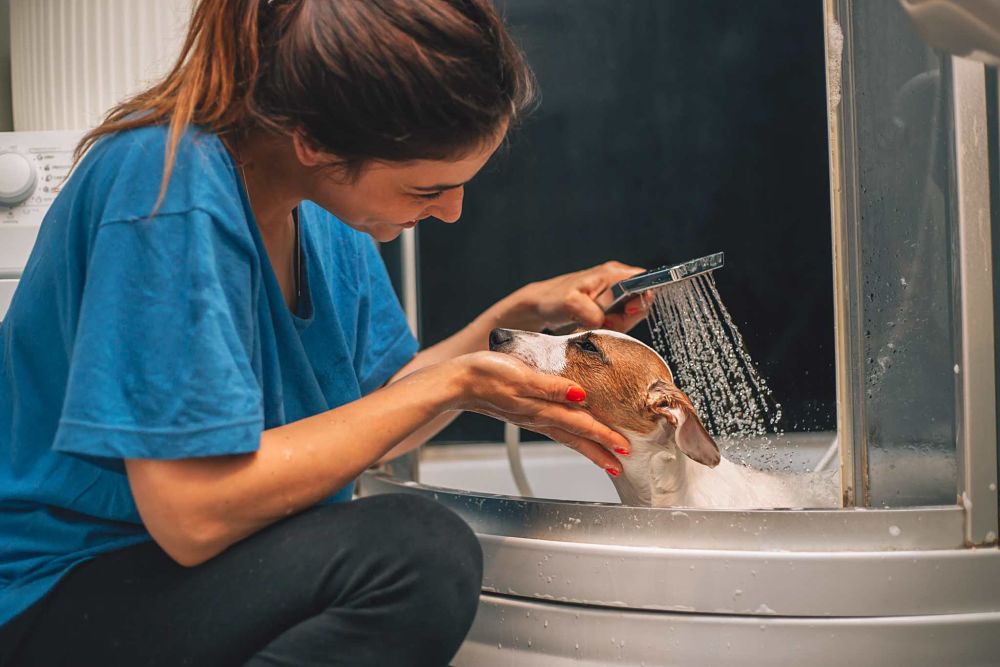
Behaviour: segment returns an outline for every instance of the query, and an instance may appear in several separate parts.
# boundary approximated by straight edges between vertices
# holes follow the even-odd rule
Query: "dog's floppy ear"
[[[651,410],[667,419],[675,428],[675,437],[678,448],[691,459],[709,467],[714,467],[719,464],[721,457],[717,444],[704,427],[694,410],[689,398],[670,382],[658,379],[648,389],[647,403]]]

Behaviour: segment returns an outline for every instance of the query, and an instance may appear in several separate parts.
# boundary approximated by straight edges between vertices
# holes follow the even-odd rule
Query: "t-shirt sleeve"
[[[259,274],[251,257],[252,243],[202,210],[101,224],[91,246],[70,361],[65,400],[53,447],[58,451],[96,457],[170,459],[256,451],[263,426],[261,388],[253,369],[254,282]]]
[[[362,246],[360,254],[361,274],[367,282],[367,289],[362,291],[363,295],[359,314],[357,339],[359,344],[356,360],[356,371],[361,391],[365,395],[384,385],[395,373],[413,358],[419,348],[418,342],[411,331],[400,303],[387,274],[385,266],[373,241],[367,236],[358,238]]]

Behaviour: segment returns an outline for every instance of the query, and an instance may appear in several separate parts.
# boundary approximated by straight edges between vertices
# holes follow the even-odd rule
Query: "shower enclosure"
[[[896,1],[825,0],[825,17],[837,396],[836,435],[841,473],[842,508],[723,510],[633,508],[617,505],[606,481],[573,454],[538,449],[524,460],[529,476],[540,483],[535,497],[519,497],[490,475],[502,465],[483,448],[426,456],[422,484],[406,463],[362,478],[361,493],[407,492],[432,497],[461,514],[481,539],[486,567],[479,613],[454,665],[740,665],[861,664],[950,666],[1000,664],[1000,553],[998,549],[997,350],[995,257],[999,251],[1000,91],[996,71],[976,62],[935,53],[921,39]],[[793,433],[787,459],[792,467],[811,468],[829,443],[820,436]]]

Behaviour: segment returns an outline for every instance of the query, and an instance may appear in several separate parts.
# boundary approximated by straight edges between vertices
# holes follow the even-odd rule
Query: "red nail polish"
[[[630,454],[629,450],[622,448],[615,448],[614,451],[619,454],[624,456],[628,456]]]
[[[614,477],[617,477],[620,473],[614,468],[608,467],[610,468],[606,468],[606,472],[610,475]]]
[[[570,387],[567,391],[566,396],[566,400],[573,402],[581,402],[586,399],[586,395],[585,391],[581,388],[577,387]]]

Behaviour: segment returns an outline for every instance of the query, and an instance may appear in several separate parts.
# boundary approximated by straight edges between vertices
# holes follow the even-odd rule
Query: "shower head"
[[[723,266],[724,262],[724,252],[718,252],[709,255],[677,264],[658,268],[618,282],[611,287],[612,303],[605,311],[609,313],[621,311],[626,300],[651,289],[678,282],[712,271]]]
[[[724,252],[718,252],[713,254],[678,264],[658,268],[621,281],[611,286],[612,303],[605,309],[605,313],[620,313],[624,308],[624,303],[633,297],[649,290],[680,282],[687,279],[710,272],[724,265]],[[574,331],[579,325],[572,323],[551,329],[546,327],[542,332],[547,334],[564,335]]]

